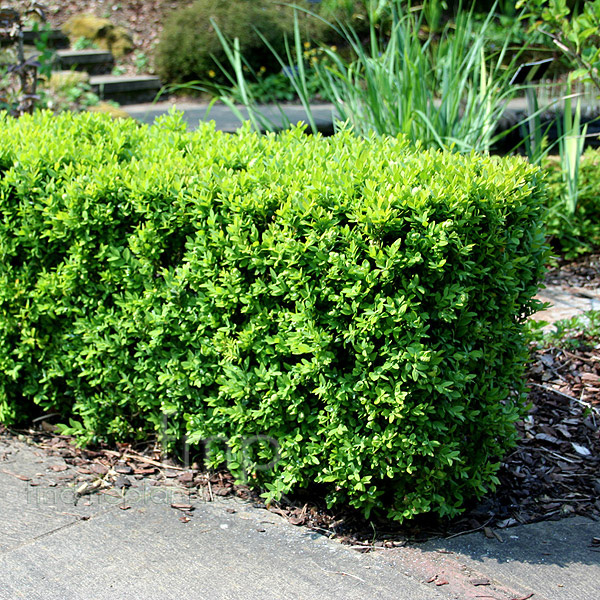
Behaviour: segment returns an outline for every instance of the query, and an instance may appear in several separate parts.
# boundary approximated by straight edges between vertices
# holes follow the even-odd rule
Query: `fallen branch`
[[[10,475],[22,481],[31,481],[32,478],[14,473],[5,469],[0,469],[0,472]]]
[[[166,464],[143,456],[137,456],[129,454],[122,455],[124,459],[137,461],[139,462],[146,463],[159,468],[168,469],[172,470],[185,471],[186,469],[182,467],[171,465]]]
[[[355,575],[348,573],[340,571],[332,571],[324,569],[320,567],[322,571],[326,572],[325,573],[342,575],[345,576],[351,577],[365,583],[365,580]]]
[[[600,415],[600,409],[596,408],[590,403],[555,389],[549,386],[544,385],[533,382],[529,382],[529,384],[534,386],[556,394],[560,396],[580,404],[584,406],[594,412]]]
[[[494,518],[495,517],[492,517],[482,525],[474,529],[456,533],[446,537],[446,540],[454,538],[460,536],[476,532],[481,530],[485,528]]]
[[[110,455],[117,456],[125,460],[131,460],[144,463],[149,464],[156,467],[168,470],[172,470],[185,471],[186,469],[182,467],[171,465],[166,464],[149,458],[142,455],[137,455],[126,453],[127,454],[122,454],[119,452],[108,450],[104,450],[103,452]]]

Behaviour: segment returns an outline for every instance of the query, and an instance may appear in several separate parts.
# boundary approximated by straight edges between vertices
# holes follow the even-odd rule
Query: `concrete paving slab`
[[[171,507],[171,503],[186,500],[182,490],[152,486],[137,480],[125,495],[126,511],[118,507],[122,499],[104,495],[86,497],[89,507],[73,503],[73,493],[52,495],[55,488],[46,488],[48,464],[32,448],[12,442],[13,451],[4,453],[0,474],[1,513],[0,522],[0,600],[19,598],[53,600],[99,600],[135,597],[168,599],[203,598],[231,600],[341,599],[440,600],[448,598],[398,569],[393,558],[361,554],[311,531],[293,526],[279,516],[241,501],[223,499],[210,503],[194,500],[195,510],[187,522],[182,522],[183,513]],[[46,472],[39,480],[37,497],[27,496],[30,484],[14,476],[28,477],[38,470]]]
[[[176,102],[165,101],[161,102],[122,106],[124,110],[132,117],[146,124],[152,124],[158,116],[164,115],[173,107],[183,111],[183,118],[187,123],[190,130],[196,129],[200,121],[214,121],[218,130],[229,132],[237,131],[242,123],[230,108],[221,104],[216,104],[211,107],[208,103]],[[324,134],[333,134],[333,122],[334,108],[332,104],[318,104],[311,107],[312,112],[318,129]],[[307,113],[301,105],[282,105],[282,109],[291,123],[303,122],[308,123]],[[283,127],[283,120],[280,109],[273,105],[259,106],[259,111],[268,119],[277,125]],[[246,120],[248,116],[247,110],[240,105],[238,108]]]
[[[600,523],[584,517],[578,516],[557,521],[549,521],[513,527],[497,531],[502,541],[487,538],[482,531],[446,540],[433,540],[420,546],[421,552],[442,552],[460,564],[483,573],[492,580],[499,581],[523,592],[523,597],[532,594],[532,600],[592,600],[600,597],[600,548],[592,545],[592,539],[600,537]]]
[[[103,510],[96,498],[92,498],[89,504],[80,503],[76,506],[73,501],[75,490],[61,485],[61,481],[68,476],[68,470],[57,472],[50,471],[52,466],[65,464],[60,458],[42,457],[42,453],[21,444],[8,444],[0,442],[0,553],[5,552],[69,526]]]
[[[180,514],[168,505],[150,502],[145,504],[138,503],[127,511],[118,510],[95,517],[9,552],[0,555],[0,569],[5,588],[0,587],[0,598],[58,599],[171,598],[251,599],[274,600],[308,598],[365,598],[430,600],[443,597],[408,577],[377,557],[355,553],[335,542],[275,520],[270,513],[259,514],[228,502],[199,505],[189,523],[179,521]]]
[[[575,316],[591,310],[600,310],[600,290],[595,289],[557,286],[547,286],[536,295],[536,298],[550,305],[548,309],[535,313],[531,318],[537,321],[545,321],[550,323],[543,328],[550,332],[553,328],[553,323],[559,320],[571,318]]]

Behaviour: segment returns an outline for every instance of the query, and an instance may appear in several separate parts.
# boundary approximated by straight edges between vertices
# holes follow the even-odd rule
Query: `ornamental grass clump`
[[[533,299],[544,264],[543,199],[537,169],[518,159],[418,150],[402,137],[360,139],[346,131],[330,138],[307,136],[301,128],[262,136],[246,128],[231,136],[202,123],[196,132],[188,132],[180,116],[172,115],[150,128],[100,115],[38,113],[15,120],[0,114],[0,422],[12,423],[49,411],[62,414],[63,431],[78,434],[82,443],[145,438],[167,426],[166,435],[206,448],[209,467],[226,464],[237,477],[262,490],[268,500],[314,485],[330,502],[403,520],[425,512],[454,516],[468,499],[494,488],[500,458],[516,439],[514,424],[524,409],[523,370],[527,353],[522,333],[524,320],[537,306]]]

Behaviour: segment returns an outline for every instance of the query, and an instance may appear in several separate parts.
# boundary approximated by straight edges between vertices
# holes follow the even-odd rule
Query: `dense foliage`
[[[535,169],[522,160],[417,150],[402,138],[360,139],[346,132],[329,138],[305,135],[301,129],[261,136],[246,130],[229,136],[206,124],[190,134],[177,114],[148,129],[131,121],[114,122],[103,115],[38,113],[15,120],[0,114],[0,422],[11,423],[43,410],[60,412],[83,441],[145,437],[168,421],[169,435],[194,442],[222,439],[207,448],[212,465],[228,460],[230,469],[273,496],[315,484],[321,485],[330,503],[345,502],[367,513],[381,509],[397,520],[430,511],[455,515],[467,497],[480,496],[494,484],[499,459],[514,440],[514,423],[523,407],[522,373],[527,354],[522,337],[523,320],[531,313],[545,254],[541,225],[543,200]]]
[[[211,18],[228,37],[240,39],[240,49],[250,58],[252,66],[258,69],[262,66],[273,67],[274,59],[253,27],[258,27],[272,44],[280,48],[286,26],[277,17],[277,11],[273,8],[271,3],[264,0],[236,0],[229,2],[221,2],[217,0],[199,0],[192,5],[172,12],[165,21],[159,44],[156,49],[155,64],[158,73],[164,81],[177,82],[200,79],[220,81],[224,80],[218,63],[226,64],[226,58],[217,35],[211,22]]]

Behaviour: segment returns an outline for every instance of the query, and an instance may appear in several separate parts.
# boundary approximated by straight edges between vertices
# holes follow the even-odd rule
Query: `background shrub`
[[[547,221],[548,234],[554,251],[569,259],[585,253],[596,251],[600,248],[600,150],[588,148],[581,157],[579,173],[579,192],[576,211],[571,215],[567,207],[565,185],[562,180],[560,170],[560,164],[556,158],[550,157],[545,164],[549,185],[549,213]]]
[[[292,37],[293,23],[293,9],[289,6],[277,4],[271,0],[232,0],[225,2],[214,0],[197,0],[193,5],[172,12],[166,20],[156,52],[155,66],[162,79],[167,82],[184,82],[194,80],[204,80],[216,83],[228,83],[214,58],[229,70],[230,65],[216,33],[210,22],[211,18],[216,22],[221,32],[230,40],[239,39],[241,53],[251,68],[258,72],[264,67],[267,73],[280,71],[281,67],[257,33],[257,28],[280,54],[284,54],[284,36]],[[322,13],[325,18],[335,21],[339,19],[343,22],[355,21],[361,30],[365,30],[365,11],[361,3],[356,2],[326,3],[321,6],[305,2],[296,3],[308,10]],[[320,20],[300,10],[299,17],[303,39],[320,41],[326,43],[334,43],[340,39],[333,30]]]
[[[157,72],[163,80],[171,82],[183,82],[196,79],[213,79],[217,81],[224,81],[221,71],[212,57],[216,57],[226,67],[227,60],[210,20],[214,20],[225,35],[230,38],[240,38],[240,47],[251,64],[258,69],[262,66],[273,67],[273,59],[253,27],[258,27],[271,43],[280,48],[287,24],[278,18],[277,11],[271,2],[264,0],[234,0],[227,2],[216,0],[199,0],[190,6],[172,12],[166,19],[159,43],[156,49],[155,65]]]
[[[317,484],[330,503],[345,502],[367,514],[376,508],[399,520],[427,511],[454,515],[466,500],[493,487],[500,457],[515,439],[514,423],[523,407],[522,373],[527,354],[522,337],[523,319],[531,312],[544,258],[541,202],[536,170],[521,160],[414,150],[403,138],[359,139],[346,132],[326,139],[304,135],[301,128],[265,137],[246,130],[228,136],[205,124],[192,134],[175,114],[151,128],[99,115],[39,114],[16,121],[0,115],[0,330],[0,422],[13,422],[42,410],[59,411],[84,442],[143,437],[159,429],[167,414],[171,435],[198,443],[214,437],[227,441],[207,448],[212,466],[227,460],[231,470],[273,496]],[[278,446],[259,442],[261,435],[277,440]],[[277,458],[272,469],[257,468]]]

